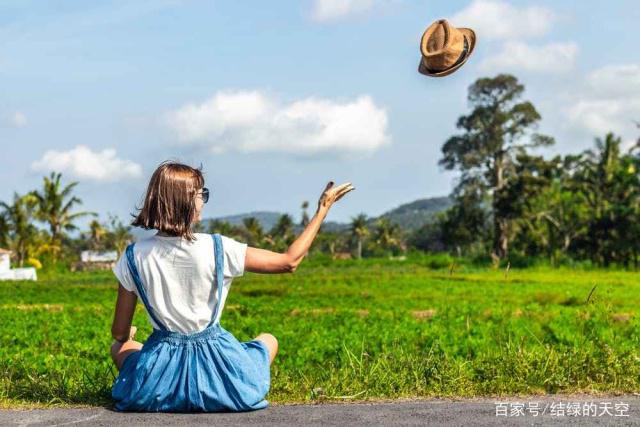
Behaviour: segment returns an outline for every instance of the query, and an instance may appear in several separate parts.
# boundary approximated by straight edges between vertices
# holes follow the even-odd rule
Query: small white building
[[[84,263],[88,263],[92,262],[97,263],[114,263],[117,261],[118,255],[116,251],[109,251],[105,252],[91,251],[86,250],[81,252],[81,261]]]
[[[10,259],[11,251],[0,248],[0,280],[37,280],[37,276],[36,269],[32,267],[11,269],[10,266]]]
[[[81,261],[71,266],[71,271],[86,271],[105,270],[112,269],[115,265],[118,258],[118,253],[115,251],[105,251],[103,252],[85,250],[80,253]]]
[[[11,251],[3,249],[0,249],[0,272],[6,271],[10,269],[10,257]]]

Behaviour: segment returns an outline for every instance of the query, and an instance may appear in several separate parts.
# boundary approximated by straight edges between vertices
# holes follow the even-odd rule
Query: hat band
[[[425,66],[424,68],[429,72],[432,73],[436,73],[445,71],[458,65],[464,60],[467,54],[469,49],[469,46],[466,35],[463,35],[464,45],[463,49],[461,53],[457,59],[454,64],[444,70],[437,70],[431,69]]]

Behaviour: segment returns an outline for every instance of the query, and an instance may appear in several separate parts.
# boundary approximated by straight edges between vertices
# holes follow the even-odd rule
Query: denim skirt
[[[191,334],[155,329],[140,351],[132,353],[126,358],[112,388],[112,396],[115,402],[115,409],[119,411],[164,412],[216,412],[247,411],[265,408],[269,404],[265,398],[270,386],[270,368],[268,348],[259,340],[240,342],[217,322],[201,331]]]

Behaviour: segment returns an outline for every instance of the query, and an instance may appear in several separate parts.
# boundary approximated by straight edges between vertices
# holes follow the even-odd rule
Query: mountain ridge
[[[436,214],[449,208],[452,204],[451,198],[447,196],[441,196],[418,199],[411,202],[402,204],[385,212],[377,217],[369,217],[367,223],[372,227],[379,218],[389,218],[391,222],[397,224],[406,231],[412,231],[420,227],[434,218]],[[214,221],[226,221],[235,226],[241,226],[244,218],[255,217],[261,224],[264,230],[269,230],[277,223],[278,219],[283,213],[274,211],[251,211],[251,212],[221,216],[204,219],[203,222]],[[350,224],[346,222],[326,221],[323,224],[323,230],[328,231],[343,231],[349,228]],[[293,215],[289,214],[293,217],[296,224],[296,231],[303,228],[299,225],[300,215]]]

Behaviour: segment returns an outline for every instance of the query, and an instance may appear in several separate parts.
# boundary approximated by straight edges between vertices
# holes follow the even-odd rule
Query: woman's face
[[[196,196],[195,207],[196,211],[195,212],[195,221],[198,222],[202,220],[202,211],[204,204],[204,202],[202,196],[202,190],[201,188]]]

